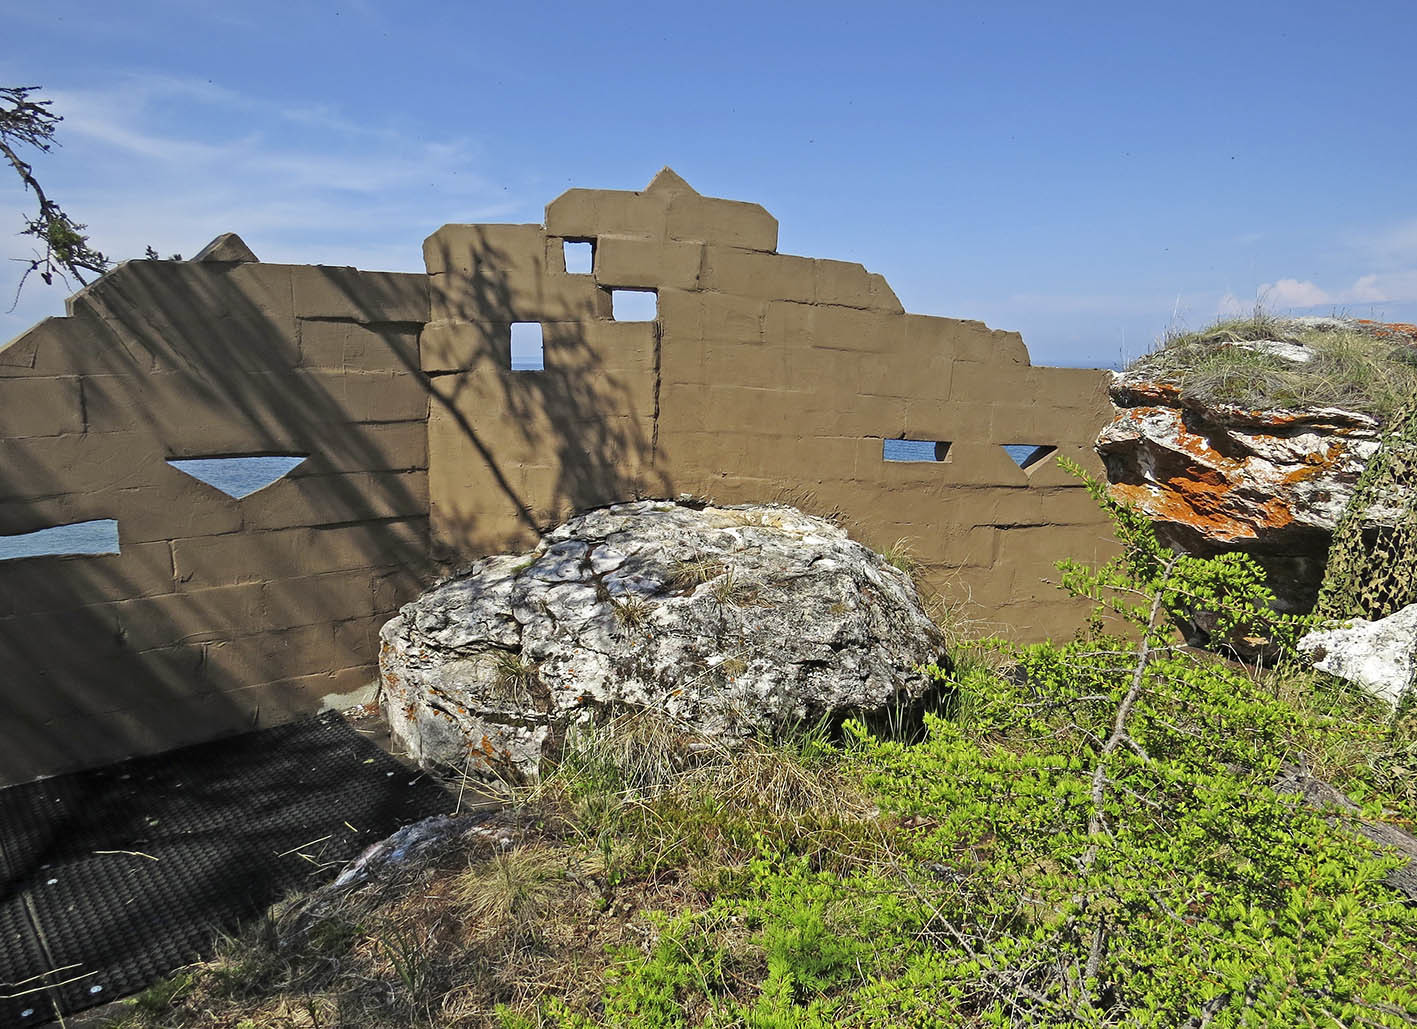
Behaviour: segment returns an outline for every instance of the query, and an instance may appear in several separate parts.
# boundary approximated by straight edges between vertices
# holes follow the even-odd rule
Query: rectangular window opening
[[[900,439],[883,439],[883,459],[888,462],[947,462],[950,443],[946,441]]]
[[[657,292],[650,290],[617,289],[611,291],[613,320],[628,322],[647,322],[656,320],[658,316],[657,307]]]
[[[566,240],[563,244],[564,269],[568,274],[585,275],[592,274],[593,269],[594,251],[593,241],[586,241]]]
[[[117,521],[113,519],[102,519],[45,528],[24,534],[0,536],[0,561],[47,556],[96,555],[119,554],[120,550]]]
[[[516,322],[511,324],[510,355],[510,366],[513,371],[544,371],[544,346],[542,325],[537,322]]]

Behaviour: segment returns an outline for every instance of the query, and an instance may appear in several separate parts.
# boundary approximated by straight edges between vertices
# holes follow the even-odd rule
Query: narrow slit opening
[[[22,534],[0,536],[0,561],[49,556],[87,556],[120,554],[120,547],[117,521],[113,519],[99,519],[41,529]]]
[[[883,439],[883,460],[890,462],[946,462],[951,442],[897,438],[899,439]]]

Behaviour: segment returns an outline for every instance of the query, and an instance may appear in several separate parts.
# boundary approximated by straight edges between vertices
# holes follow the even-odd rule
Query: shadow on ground
[[[366,847],[415,819],[453,812],[459,799],[435,780],[396,761],[338,715],[331,714],[121,764],[0,789],[0,1026],[36,1026],[138,992],[176,968],[210,954],[216,931],[231,931],[291,891],[323,884]]]

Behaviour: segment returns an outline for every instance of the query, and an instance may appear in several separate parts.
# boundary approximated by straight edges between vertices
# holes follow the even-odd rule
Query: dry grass
[[[920,568],[913,539],[908,537],[898,538],[890,547],[881,552],[881,556],[888,564],[904,573],[914,581]]]
[[[670,584],[673,589],[690,591],[717,578],[726,571],[726,566],[720,561],[714,558],[703,557],[676,561],[671,572]]]
[[[611,600],[611,606],[617,621],[625,630],[633,632],[643,629],[649,624],[652,613],[652,607],[645,599],[631,595],[625,597]]]
[[[221,944],[218,955],[143,994],[116,1024],[128,1029],[373,1027],[467,1027],[473,1029],[541,1024],[550,998],[577,1011],[594,1011],[619,956],[651,948],[662,924],[654,912],[702,912],[711,906],[724,877],[739,875],[768,843],[818,855],[820,863],[871,861],[884,844],[874,810],[821,732],[807,733],[781,744],[749,739],[730,745],[658,713],[629,710],[606,723],[570,734],[562,763],[538,785],[519,787],[504,818],[518,830],[511,846],[481,840],[418,869],[341,894],[292,935],[290,912],[308,910],[302,898]],[[723,926],[725,940],[737,932],[747,943],[748,929]]]
[[[1129,370],[1151,378],[1178,383],[1183,394],[1204,402],[1232,404],[1254,409],[1273,409],[1327,406],[1357,411],[1384,421],[1417,393],[1417,347],[1405,337],[1353,322],[1322,328],[1258,311],[1252,318],[1219,322],[1199,332],[1169,335],[1158,349],[1134,362]],[[1314,358],[1305,364],[1232,344],[1261,340],[1273,340],[1300,344],[1312,351]]]

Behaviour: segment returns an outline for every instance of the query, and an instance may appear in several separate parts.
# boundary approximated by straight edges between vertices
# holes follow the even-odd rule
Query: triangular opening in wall
[[[306,455],[253,455],[187,459],[169,459],[168,463],[180,471],[236,499],[242,499],[269,486],[285,476],[306,459]]]
[[[1004,444],[1003,448],[1012,460],[1026,473],[1030,472],[1057,452],[1057,447],[1052,445],[1028,444]]]

